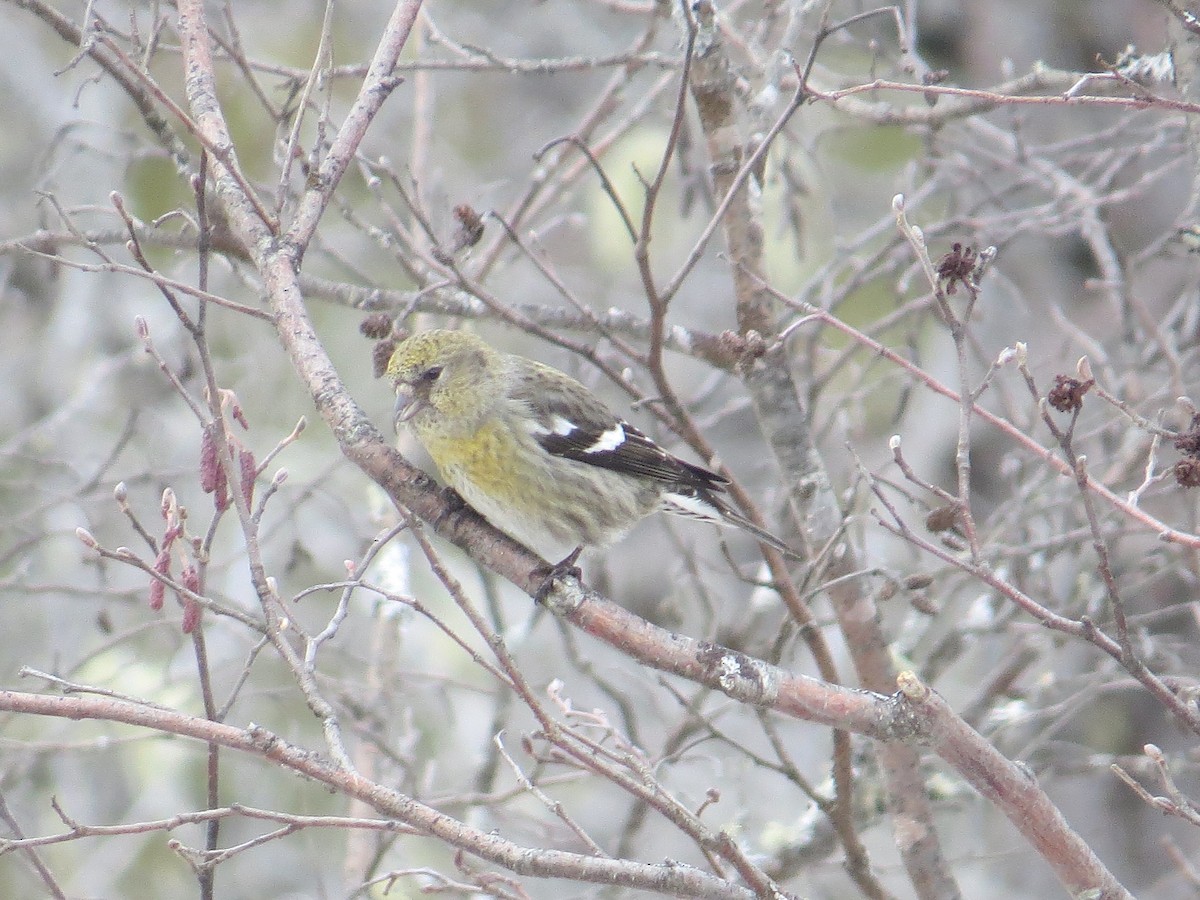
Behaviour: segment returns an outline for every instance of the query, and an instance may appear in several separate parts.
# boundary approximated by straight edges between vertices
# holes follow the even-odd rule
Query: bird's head
[[[394,424],[397,429],[405,422],[413,421],[418,427],[439,419],[466,423],[481,414],[487,407],[490,380],[499,366],[500,355],[476,336],[461,331],[431,330],[416,334],[401,343],[391,356],[385,373],[396,389]]]

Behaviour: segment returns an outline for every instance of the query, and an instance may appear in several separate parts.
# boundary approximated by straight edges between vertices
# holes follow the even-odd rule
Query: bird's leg
[[[457,490],[449,486],[444,486],[440,493],[445,507],[434,523],[435,529],[439,529],[449,517],[459,512],[468,506],[465,500]]]
[[[542,604],[553,589],[555,582],[564,577],[572,577],[578,580],[582,574],[580,568],[575,565],[584,547],[578,546],[559,562],[549,566],[540,566],[535,570],[534,575],[543,577],[543,581],[533,596],[537,603]]]

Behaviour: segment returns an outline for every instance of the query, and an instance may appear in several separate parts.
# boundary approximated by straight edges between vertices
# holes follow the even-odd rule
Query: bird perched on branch
[[[786,544],[737,513],[722,496],[727,478],[674,456],[612,412],[586,387],[558,370],[520,356],[499,352],[474,335],[462,331],[434,330],[418,333],[399,344],[385,369],[397,392],[394,425],[409,424],[448,484],[493,525],[533,549],[552,553],[575,547],[563,563],[570,566],[583,546],[604,545],[616,540],[647,514],[660,510],[740,528],[789,557],[800,558]]]

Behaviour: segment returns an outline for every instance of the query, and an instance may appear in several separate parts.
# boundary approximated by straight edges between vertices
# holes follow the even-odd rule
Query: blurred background
[[[186,106],[171,4],[0,3],[0,399],[0,685],[48,693],[81,685],[202,715],[196,647],[171,591],[161,612],[148,608],[149,576],[83,547],[75,529],[153,561],[165,488],[187,509],[187,532],[211,540],[204,593],[225,608],[258,618],[242,532],[200,486],[201,424],[137,334],[135,317],[183,391],[201,401],[205,387],[196,345],[155,284],[137,274],[114,192],[136,222],[148,261],[165,277],[196,284],[195,196],[172,156],[119,86],[68,37],[86,22],[130,55],[168,96]],[[582,138],[636,219],[674,121],[683,45],[678,9],[634,0],[427,4],[405,52],[401,83],[370,130],[303,262],[308,310],[351,395],[389,435],[392,400],[358,326],[371,310],[402,316],[406,328],[459,325],[576,375],[621,410],[654,385],[611,335],[644,350],[648,309],[630,238],[594,170],[561,137]],[[1186,430],[1197,332],[1196,262],[1176,232],[1188,224],[1193,175],[1183,117],[1163,107],[1018,105],[878,90],[802,106],[773,145],[759,196],[770,285],[784,297],[825,308],[957,390],[955,350],[891,209],[901,192],[936,261],[954,243],[999,249],[970,327],[967,381],[977,385],[1002,350],[1022,341],[1042,394],[1086,353],[1102,386],[1159,427]],[[258,497],[281,467],[288,478],[265,507],[259,538],[264,565],[298,627],[319,633],[343,601],[349,613],[317,657],[317,684],[339,713],[356,766],[386,784],[520,844],[582,851],[575,836],[518,784],[494,737],[608,854],[705,865],[693,842],[610,781],[521,748],[536,725],[528,710],[446,634],[481,647],[409,536],[390,537],[399,519],[382,492],[343,457],[266,320],[210,306],[206,338],[219,384],[233,392],[248,424],[236,437],[260,462],[307,416],[308,426],[259,477]],[[1045,631],[962,571],[915,550],[874,523],[868,472],[918,526],[938,501],[906,483],[890,459],[893,433],[920,477],[953,490],[959,408],[833,330],[799,325],[791,360],[850,531],[879,581],[901,586],[881,610],[900,665],[917,670],[1006,755],[1027,764],[1106,864],[1140,898],[1197,897],[1195,828],[1154,813],[1108,772],[1113,762],[1145,774],[1139,748],[1152,740],[1173,755],[1182,787],[1197,789],[1195,742],[1108,657]],[[565,627],[451,546],[435,545],[563,720],[641,759],[672,798],[693,811],[719,792],[704,821],[729,831],[790,890],[813,899],[858,896],[825,820],[775,755],[780,744],[816,791],[827,792],[830,734],[811,724],[767,717],[652,671]],[[1133,0],[986,3],[906,3],[920,67],[904,71],[893,17],[876,15],[827,38],[811,75],[819,91],[943,70],[932,82],[1017,95],[1060,95],[1126,53],[1159,54],[1169,43],[1165,5]],[[306,175],[307,154],[338,128],[392,9],[372,0],[336,5],[246,0],[208,10],[222,47],[219,88],[244,173],[286,220]],[[155,821],[207,806],[203,746],[104,722],[0,718],[0,797],[6,837],[63,832],[51,798],[76,822],[99,825]],[[747,539],[686,521],[653,519],[616,547],[583,556],[587,583],[656,623],[814,673]],[[972,431],[972,494],[988,565],[1053,610],[1103,618],[1103,587],[1074,486],[991,428]],[[452,848],[421,838],[312,827],[237,854],[217,868],[216,897],[415,896],[456,871]],[[1197,560],[1105,508],[1100,515],[1145,662],[1164,677],[1195,678]],[[966,897],[1060,896],[1061,888],[1012,827],[942,766],[928,766],[944,848]],[[201,826],[66,841],[37,851],[66,897],[195,896],[196,877],[167,839],[202,848]],[[243,620],[206,613],[203,626],[213,690],[231,725],[254,723],[323,753],[322,733],[288,670]],[[745,141],[782,116],[816,31],[816,13],[753,1],[720,8]],[[777,530],[787,533],[780,476],[738,379],[683,351],[681,336],[668,353],[668,374],[698,425]],[[1173,485],[1171,441],[1090,399],[1076,433],[1094,475],[1122,496],[1144,484],[1143,505],[1179,530],[1196,531],[1195,502]],[[683,266],[715,208],[705,143],[689,104],[655,217],[650,267],[663,284]],[[306,815],[370,813],[256,759],[222,756],[221,801]],[[710,337],[735,326],[729,263],[718,235],[704,250],[670,306],[669,324]],[[860,824],[877,876],[896,897],[912,896],[878,792],[869,743],[861,743]],[[244,253],[217,240],[208,291],[261,310],[264,290]],[[1010,368],[995,375],[981,402],[1053,448],[1025,382]],[[498,215],[459,260],[471,284],[449,284],[435,254],[453,242],[457,204]],[[481,294],[594,351],[626,380],[616,385],[585,359],[487,310]],[[314,88],[288,176],[280,166],[327,15],[329,77]],[[0,896],[53,894],[28,854],[0,855]],[[585,884],[520,878],[510,895],[547,898],[636,896]],[[350,560],[380,589],[417,600],[446,627],[378,590],[342,591]],[[271,824],[233,816],[222,825],[222,847],[269,832]],[[678,453],[691,452],[641,403],[631,418]],[[1126,97],[1138,88],[1109,80],[1084,92]],[[857,3],[832,3],[831,22],[864,11]],[[818,591],[812,605],[844,661]],[[174,117],[163,114],[189,154],[197,148]],[[802,319],[803,308],[779,305],[782,326]],[[414,442],[400,447],[428,468]]]

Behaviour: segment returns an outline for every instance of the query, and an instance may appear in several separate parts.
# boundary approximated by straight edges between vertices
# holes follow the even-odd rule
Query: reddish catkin
[[[182,630],[186,634],[192,632],[200,622],[202,608],[196,600],[190,597],[183,597],[183,607]],[[188,564],[182,571],[180,577],[180,583],[192,593],[199,594],[201,587],[198,571],[193,564]]]
[[[213,433],[213,426],[206,426],[202,432],[202,438],[200,458],[200,483],[202,490],[206,493],[213,493],[216,488],[221,468],[219,464],[216,442]]]
[[[213,492],[215,508],[219,513],[227,509],[230,501],[227,476],[224,466],[218,464],[215,487]]]
[[[189,563],[182,571],[180,577],[180,583],[188,590],[199,595],[201,588],[198,571],[194,565]]]
[[[255,483],[257,472],[256,460],[252,451],[247,449],[240,449],[238,457],[240,472],[240,484],[247,509],[252,509]]]
[[[183,533],[182,525],[178,524],[174,524],[167,529],[164,533],[161,542],[163,552],[169,549],[176,539],[178,539]]]
[[[184,602],[182,621],[182,633],[189,634],[193,632],[199,623],[201,618],[202,608],[198,603],[193,600],[189,599]]]
[[[381,340],[391,334],[393,327],[392,318],[385,313],[377,312],[369,315],[360,323],[359,330],[365,336],[373,340]]]
[[[245,431],[249,429],[248,421],[240,404],[234,399],[231,408],[231,415],[242,427]]]
[[[165,595],[165,584],[157,578],[152,578],[149,593],[149,605],[151,610],[157,611],[162,609]],[[170,551],[164,548],[158,553],[153,568],[154,572],[165,576],[170,574]]]
[[[388,363],[396,348],[397,344],[395,340],[391,339],[381,340],[374,345],[372,353],[373,365],[373,373],[375,378],[383,377],[386,371]]]

